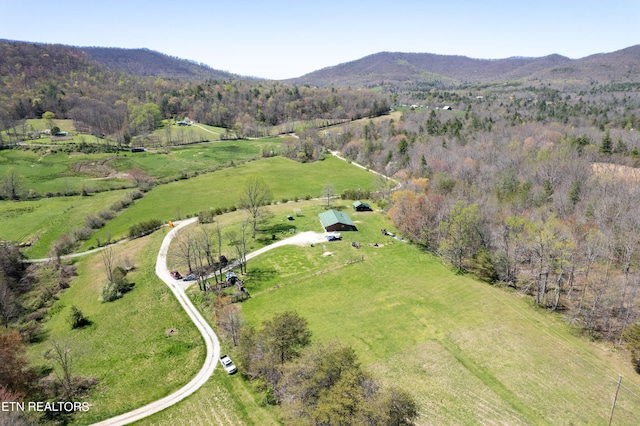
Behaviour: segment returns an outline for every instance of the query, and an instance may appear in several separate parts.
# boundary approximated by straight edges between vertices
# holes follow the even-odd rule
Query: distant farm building
[[[322,225],[326,232],[347,231],[357,231],[356,226],[346,213],[341,212],[334,210],[329,210],[319,214],[319,218]]]
[[[353,204],[353,209],[356,211],[372,211],[372,210],[371,206],[367,203],[363,203],[360,201],[355,201]]]
[[[187,116],[184,120],[178,121],[175,124],[178,126],[190,126],[194,124],[194,122],[190,119]]]

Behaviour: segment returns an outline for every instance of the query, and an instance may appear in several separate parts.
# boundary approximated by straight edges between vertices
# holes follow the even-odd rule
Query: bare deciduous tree
[[[18,316],[19,310],[15,297],[13,293],[9,287],[0,276],[0,319],[5,328],[8,328],[9,324]]]
[[[331,200],[336,194],[336,190],[332,183],[327,183],[323,188],[322,192],[322,196],[326,199],[326,206],[329,207],[331,202]]]
[[[9,199],[14,200],[18,200],[21,186],[21,179],[15,170],[16,169],[10,168],[7,172],[3,179],[3,188],[4,196]]]
[[[272,193],[266,181],[261,176],[250,176],[246,181],[239,200],[240,207],[248,212],[252,220],[252,237],[255,238],[257,230],[257,222],[263,210],[272,200]]]
[[[218,312],[218,324],[224,332],[227,337],[232,341],[234,346],[238,346],[240,339],[240,332],[244,323],[241,317],[238,307],[233,304],[227,304]]]
[[[75,393],[73,371],[75,360],[71,353],[70,345],[67,342],[63,343],[59,341],[51,341],[51,347],[45,354],[45,358],[51,360],[58,368],[56,376],[63,391],[63,395],[67,400],[71,400]]]
[[[101,256],[106,275],[109,283],[114,283],[113,270],[115,263],[115,257],[113,249],[110,245],[101,251]]]

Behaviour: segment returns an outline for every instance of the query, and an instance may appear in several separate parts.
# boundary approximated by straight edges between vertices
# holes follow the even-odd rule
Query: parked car
[[[229,356],[225,354],[220,357],[220,362],[224,369],[228,374],[234,374],[237,370],[236,366],[235,365],[232,361]]]
[[[183,278],[183,281],[194,281],[198,278],[197,277],[195,273],[191,273],[189,274]]]
[[[171,277],[177,280],[183,279],[180,273],[176,270],[170,272]]]
[[[342,239],[341,234],[336,232],[334,232],[334,233],[326,235],[327,240],[330,241],[338,241]]]

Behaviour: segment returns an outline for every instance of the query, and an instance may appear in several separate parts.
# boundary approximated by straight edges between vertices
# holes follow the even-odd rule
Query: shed
[[[356,226],[346,213],[334,210],[329,210],[319,214],[319,218],[323,227],[326,232],[347,231],[357,231]]]
[[[355,201],[353,204],[353,209],[356,211],[372,211],[372,210],[371,206],[367,203],[363,203],[360,201]]]

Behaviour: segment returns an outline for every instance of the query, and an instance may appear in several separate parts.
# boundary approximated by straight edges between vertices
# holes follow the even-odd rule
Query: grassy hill
[[[116,202],[134,189],[134,184],[128,174],[133,170],[138,170],[159,181],[173,181],[228,165],[259,157],[262,149],[277,149],[280,140],[276,138],[257,141],[221,142],[194,145],[168,149],[164,153],[150,152],[131,154],[121,153],[118,157],[111,153],[88,154],[66,151],[64,145],[59,148],[46,147],[27,150],[13,149],[0,151],[0,173],[15,172],[19,177],[21,192],[43,195],[78,194],[73,196],[56,196],[22,201],[0,200],[0,239],[32,244],[24,253],[31,257],[43,257],[49,250],[52,243],[60,236],[82,226],[87,215],[95,215],[102,210],[107,210]],[[93,237],[85,246],[96,245]],[[79,195],[83,190],[91,195],[83,197]],[[200,211],[195,207],[185,211],[194,212]]]
[[[44,353],[50,349],[52,340],[68,345],[74,360],[73,374],[99,379],[97,387],[88,400],[92,408],[75,419],[77,424],[89,424],[128,411],[165,396],[188,382],[202,366],[205,350],[201,336],[167,286],[154,275],[158,246],[167,231],[163,230],[152,235],[115,248],[115,259],[127,258],[137,268],[127,276],[135,284],[134,289],[116,302],[103,303],[99,300],[106,277],[100,253],[77,261],[78,276],[64,293],[60,294],[49,314],[44,333],[48,337],[42,342],[29,346],[29,357],[35,365],[48,364],[43,358]],[[71,330],[67,320],[72,306],[76,306],[91,321],[90,325],[81,329]],[[175,330],[170,335],[166,332],[170,329]]]
[[[166,395],[188,381],[200,367],[204,349],[199,335],[169,291],[154,274],[154,264],[160,242],[166,232],[165,228],[150,236],[116,247],[116,259],[130,259],[137,267],[129,278],[136,286],[121,299],[112,303],[100,303],[101,287],[107,282],[100,254],[76,260],[79,276],[52,307],[44,332],[48,339],[29,347],[30,358],[36,364],[42,363],[42,356],[49,348],[51,341],[68,342],[73,353],[77,355],[76,374],[99,379],[98,389],[90,396],[91,410],[77,418],[78,424],[85,424],[127,411]],[[168,185],[169,192],[159,192],[156,200],[151,196],[142,199],[131,215],[139,220],[144,214],[152,215],[163,198],[174,192],[182,195],[165,204],[177,207],[182,203],[193,202],[196,193],[205,194],[194,203],[206,200],[210,203],[211,192],[203,191],[214,181],[217,185],[214,194],[220,197],[227,192],[228,202],[234,202],[236,193],[228,189],[242,186],[243,176],[259,173],[269,180],[274,194],[281,199],[292,191],[305,190],[321,192],[311,184],[332,171],[336,189],[358,184],[365,188],[373,182],[372,175],[333,158],[314,164],[302,164],[275,158],[251,163],[200,179],[180,180]],[[41,200],[42,204],[29,211],[46,222],[44,213],[65,223],[109,202],[98,197],[117,196],[117,190],[90,197],[71,197]],[[260,408],[257,402],[249,403],[247,399],[241,404],[231,404],[227,415],[239,419],[238,424],[267,424],[262,420],[277,418],[272,409]],[[91,321],[91,325],[80,330],[70,330],[67,320],[72,306],[78,307]],[[223,380],[221,384],[213,383],[207,387],[223,397],[217,404],[228,400],[229,389],[219,387],[224,386],[250,396],[249,388]],[[165,335],[167,329],[177,329],[177,334]],[[282,204],[280,208],[286,208],[291,213],[291,204]],[[82,211],[73,207],[72,202],[83,207]],[[300,174],[300,180],[292,179],[292,174]],[[25,225],[29,223],[29,215],[24,215]],[[238,211],[232,216],[239,218],[243,214]],[[282,175],[282,170],[289,170],[291,174]],[[155,386],[154,382],[161,382],[163,386]],[[63,201],[61,206],[52,202]],[[61,214],[62,206],[67,210]]]
[[[354,347],[364,364],[386,381],[410,390],[420,403],[420,424],[602,424],[607,420],[618,373],[624,375],[628,388],[615,409],[617,424],[636,424],[640,419],[638,412],[640,381],[624,357],[619,357],[609,348],[591,343],[580,337],[558,316],[533,308],[527,299],[453,272],[443,266],[438,259],[408,244],[380,236],[379,229],[388,225],[380,214],[352,214],[360,222],[358,233],[344,233],[345,241],[302,248],[290,247],[266,254],[253,262],[246,283],[253,297],[243,305],[242,313],[254,325],[275,312],[293,309],[308,319],[316,341],[339,340]],[[351,259],[363,256],[364,261],[346,265]],[[349,243],[356,240],[362,247],[357,251]],[[331,251],[334,256],[322,257],[324,251]]]
[[[316,343],[337,340],[353,347],[366,368],[383,381],[409,390],[419,403],[418,425],[437,424],[606,424],[619,373],[624,376],[623,385],[617,400],[614,424],[635,425],[640,419],[636,408],[640,402],[640,379],[631,369],[625,354],[618,353],[610,346],[589,341],[558,316],[535,308],[526,297],[506,289],[493,287],[449,270],[436,258],[405,242],[381,235],[380,228],[390,225],[381,213],[352,213],[359,232],[343,233],[343,241],[275,249],[249,261],[249,272],[244,279],[252,297],[241,305],[244,317],[255,326],[278,312],[295,310],[308,320]],[[217,373],[207,386],[186,401],[146,420],[142,424],[169,425],[195,411],[200,424],[273,424],[277,420],[264,410],[252,417],[246,415],[256,402],[249,392],[251,386],[239,377]],[[299,230],[317,230],[317,213],[325,210],[322,202],[300,203],[302,217],[295,219]],[[275,222],[291,209],[290,205],[272,206]],[[360,249],[352,248],[351,241],[359,243]]]

